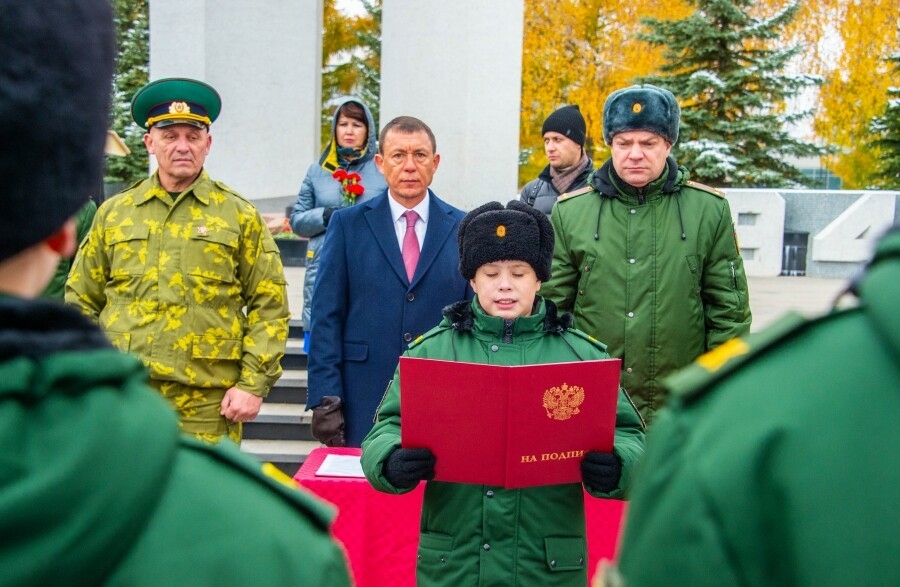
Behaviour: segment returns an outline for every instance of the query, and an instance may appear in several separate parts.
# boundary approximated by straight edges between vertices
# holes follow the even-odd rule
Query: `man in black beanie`
[[[721,191],[690,181],[688,172],[669,155],[679,135],[680,109],[673,93],[650,84],[621,89],[610,94],[604,106],[603,136],[611,148],[611,158],[592,174],[587,186],[561,197],[551,217],[556,236],[552,279],[543,285],[541,294],[555,301],[560,308],[574,313],[576,327],[606,343],[611,356],[622,358],[622,383],[648,422],[667,398],[661,379],[731,338],[749,333],[751,319],[747,282],[734,232],[730,206]]]
[[[0,473],[0,582],[4,585],[350,585],[344,556],[329,536],[330,511],[294,486],[283,473],[278,480],[264,474],[264,467],[232,446],[208,446],[180,434],[175,412],[147,384],[147,373],[137,358],[113,350],[103,333],[74,310],[56,302],[37,299],[63,258],[76,249],[74,216],[100,183],[115,52],[112,9],[108,0],[0,0],[0,145],[0,196],[4,208],[0,218],[0,443],[4,447]]]
[[[560,195],[584,187],[590,174],[593,170],[593,163],[584,150],[586,138],[586,123],[577,105],[566,105],[551,113],[543,123],[542,132],[544,147],[549,163],[538,177],[525,185],[520,194],[520,200],[549,215],[554,204]]]

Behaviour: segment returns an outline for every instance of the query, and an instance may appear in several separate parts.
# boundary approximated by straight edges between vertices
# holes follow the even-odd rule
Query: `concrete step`
[[[285,369],[282,374],[281,378],[278,380],[270,391],[264,403],[286,403],[305,404],[306,402],[308,379],[306,369]]]
[[[281,364],[282,368],[286,370],[306,369],[307,365],[307,355],[303,350],[303,339],[288,338],[285,353],[282,359]]]
[[[243,427],[243,437],[247,439],[284,440],[313,440],[310,428],[312,415],[312,411],[305,410],[303,404],[289,403],[276,403],[264,401],[256,418],[252,421],[245,423]]]
[[[289,334],[288,332],[289,339],[296,339],[303,340],[304,334],[304,330],[302,324],[302,319],[298,317],[292,317],[289,321]]]

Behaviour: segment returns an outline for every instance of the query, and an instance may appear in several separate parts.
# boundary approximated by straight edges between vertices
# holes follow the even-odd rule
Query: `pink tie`
[[[415,224],[420,216],[414,210],[408,210],[402,215],[406,217],[407,226],[403,241],[402,250],[402,255],[409,282],[411,282],[414,275],[420,252],[418,239],[415,230]]]

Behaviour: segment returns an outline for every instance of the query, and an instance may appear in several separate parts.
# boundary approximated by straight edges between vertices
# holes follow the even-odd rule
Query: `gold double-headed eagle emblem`
[[[544,392],[543,399],[543,405],[549,418],[560,420],[566,420],[580,413],[579,407],[584,401],[585,395],[584,388],[577,386],[572,386],[564,383],[560,386],[555,386],[548,389]]]

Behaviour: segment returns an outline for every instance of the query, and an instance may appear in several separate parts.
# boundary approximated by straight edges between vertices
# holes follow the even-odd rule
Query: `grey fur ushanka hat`
[[[680,122],[680,107],[671,91],[649,84],[631,86],[615,91],[607,98],[603,112],[603,136],[606,143],[610,146],[614,136],[622,132],[638,130],[648,131],[661,136],[673,145],[677,142]]]
[[[518,200],[512,200],[505,208],[498,202],[489,202],[469,212],[459,224],[458,239],[461,275],[468,280],[473,279],[478,268],[487,263],[498,261],[525,261],[532,267],[540,281],[548,281],[550,277],[554,240],[553,227],[545,214]]]

